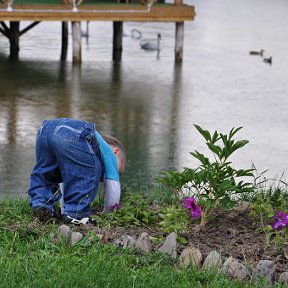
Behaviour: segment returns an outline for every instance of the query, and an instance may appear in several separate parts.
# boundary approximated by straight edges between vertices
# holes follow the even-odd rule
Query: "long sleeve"
[[[120,198],[121,194],[120,185],[120,179],[117,160],[110,146],[104,140],[98,132],[96,132],[96,136],[98,143],[100,147],[102,161],[104,172],[104,183],[105,187],[104,206],[104,211],[110,210],[112,206],[116,204],[120,204]]]
[[[120,202],[121,191],[120,188],[120,182],[118,181],[113,180],[109,179],[105,179],[104,181],[105,185],[104,208],[104,211],[106,211],[110,209],[113,205],[121,203]]]

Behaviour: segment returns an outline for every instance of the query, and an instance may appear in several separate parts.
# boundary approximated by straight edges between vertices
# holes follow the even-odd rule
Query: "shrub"
[[[234,136],[242,127],[236,128],[232,128],[228,134],[219,133],[217,130],[212,134],[208,131],[203,129],[198,125],[194,125],[197,130],[204,138],[209,149],[213,155],[213,160],[196,150],[189,153],[201,163],[197,168],[184,168],[182,172],[176,171],[169,171],[161,173],[161,176],[157,178],[157,181],[169,187],[180,199],[184,197],[192,197],[198,202],[202,209],[201,227],[203,227],[211,217],[211,213],[215,208],[228,209],[233,207],[236,203],[237,195],[245,193],[251,193],[255,188],[253,182],[246,182],[242,179],[246,177],[253,177],[253,173],[254,169],[234,169],[229,161],[231,155],[236,151],[246,145],[250,141],[244,140],[235,141]]]

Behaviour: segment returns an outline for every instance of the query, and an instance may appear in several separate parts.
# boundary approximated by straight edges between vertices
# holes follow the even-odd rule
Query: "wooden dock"
[[[80,27],[79,23],[82,21],[110,21],[114,22],[113,51],[118,51],[118,56],[112,58],[116,61],[121,60],[122,42],[123,22],[176,22],[175,51],[175,60],[182,60],[182,56],[184,35],[184,21],[194,21],[195,13],[194,6],[185,5],[182,0],[176,0],[171,4],[160,2],[151,1],[144,5],[135,0],[130,3],[123,2],[125,3],[117,3],[117,0],[109,0],[105,1],[95,0],[85,0],[78,6],[71,0],[74,4],[68,5],[62,4],[62,0],[0,0],[0,32],[8,38],[10,42],[10,57],[18,59],[19,43],[19,37],[30,30],[41,21],[60,21],[63,23],[72,22],[73,48],[73,63],[81,62],[81,44]],[[21,31],[20,26],[20,21],[31,21],[34,22]],[[66,33],[66,29],[62,28],[62,33]],[[10,22],[10,28],[5,22]],[[63,35],[62,39],[68,36]]]

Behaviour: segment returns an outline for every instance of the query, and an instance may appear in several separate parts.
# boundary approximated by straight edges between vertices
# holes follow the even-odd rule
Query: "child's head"
[[[123,146],[120,141],[112,136],[108,135],[102,135],[103,139],[109,144],[113,151],[117,159],[118,164],[119,174],[121,175],[124,173],[126,164],[126,159],[125,150]]]

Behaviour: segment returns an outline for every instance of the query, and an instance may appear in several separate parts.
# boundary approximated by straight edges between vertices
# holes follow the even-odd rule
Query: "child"
[[[105,182],[104,210],[108,210],[120,203],[120,175],[124,173],[126,161],[125,152],[121,143],[115,138],[111,136],[101,136],[95,129],[95,124],[85,121],[63,118],[62,119],[44,120],[37,134],[36,143],[36,164],[32,171],[30,179],[30,187],[28,192],[33,213],[40,221],[46,221],[52,218],[58,218],[56,214],[55,207],[56,202],[62,197],[62,217],[65,222],[80,223],[87,222],[91,213],[91,203],[95,198],[100,180]],[[59,182],[63,188],[62,196],[59,187]]]

